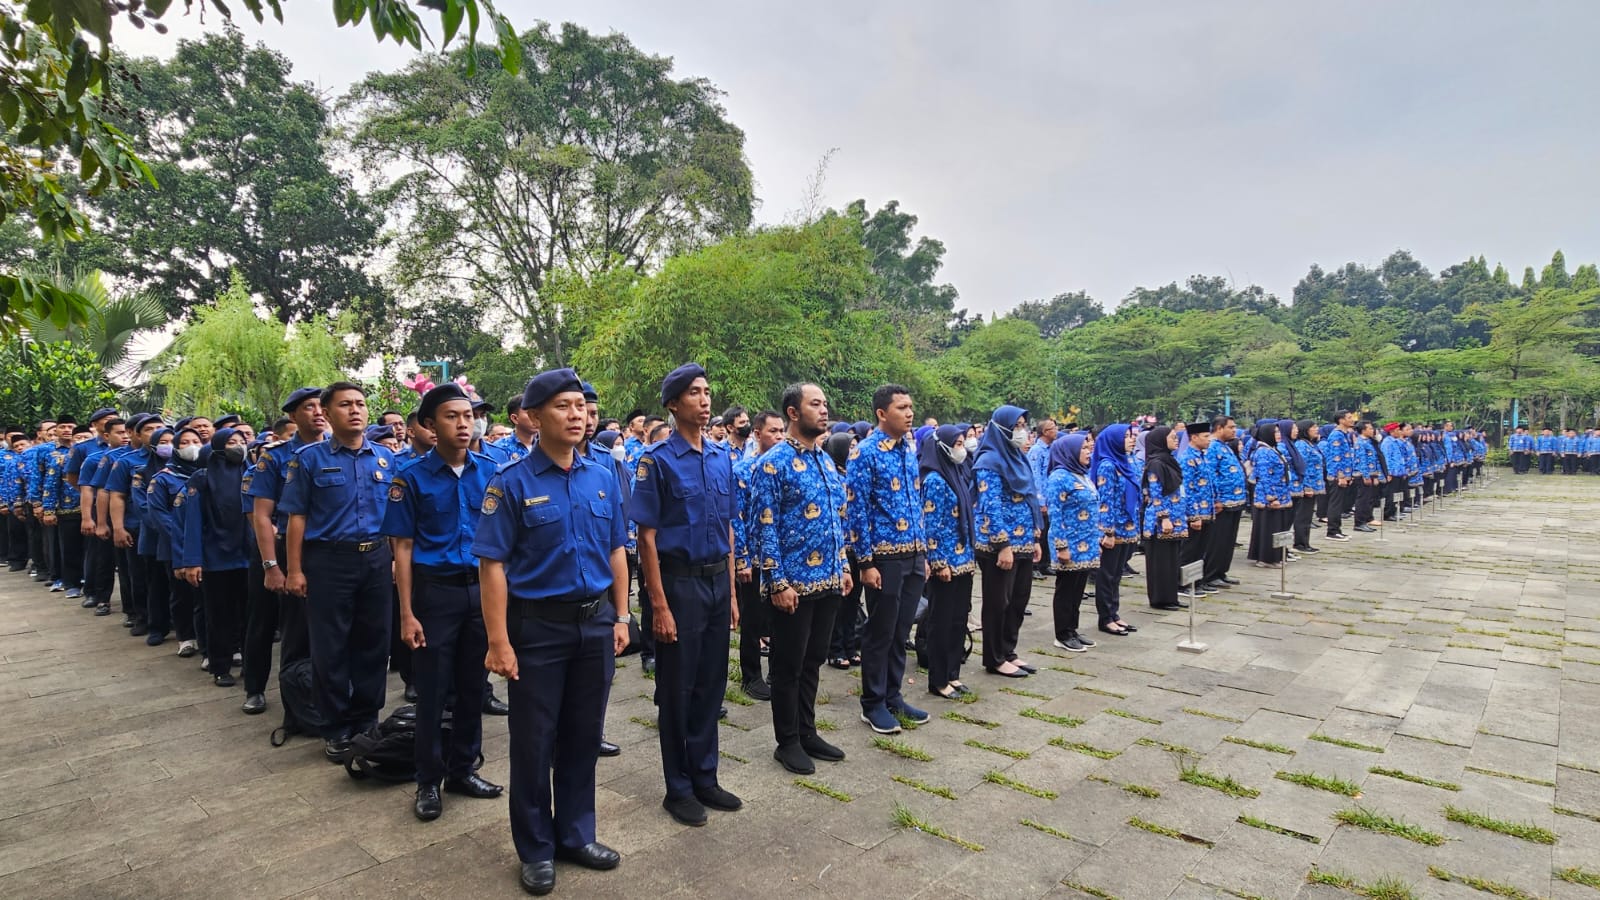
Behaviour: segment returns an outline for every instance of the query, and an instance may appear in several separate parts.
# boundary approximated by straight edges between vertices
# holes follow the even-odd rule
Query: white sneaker
[[[209,657],[202,657],[199,667],[201,671],[209,671]]]
[[[234,653],[232,659],[234,664],[242,664],[242,653]]]
[[[193,655],[198,652],[198,644],[197,640],[180,640],[177,652],[179,656],[186,658]]]

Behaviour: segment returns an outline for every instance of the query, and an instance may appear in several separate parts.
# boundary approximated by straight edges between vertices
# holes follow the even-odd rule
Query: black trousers
[[[484,661],[488,647],[478,585],[443,584],[420,578],[413,581],[412,610],[423,630],[425,646],[413,651],[411,665],[418,695],[415,758],[418,785],[438,785],[445,777],[460,778],[472,773],[481,750],[483,705],[485,694]],[[454,696],[450,747],[442,746],[442,723],[447,701]]]
[[[1387,481],[1384,489],[1383,518],[1387,521],[1397,521],[1400,508],[1407,496],[1407,481],[1405,476],[1394,476]]]
[[[205,636],[203,630],[196,629],[196,607],[203,609],[203,598],[199,591],[182,579],[176,577],[169,562],[160,562],[166,571],[170,588],[170,607],[173,630],[180,641],[190,640],[203,641]],[[201,646],[202,652],[207,648]]]
[[[1310,535],[1313,524],[1313,516],[1316,497],[1307,497],[1302,495],[1293,499],[1292,514],[1294,537],[1294,547],[1299,548],[1305,548],[1310,547]]]
[[[48,578],[48,582],[52,584],[63,579],[59,549],[58,526],[54,525],[44,525],[41,521],[40,530],[40,537],[44,561],[44,568]]]
[[[1213,531],[1214,520],[1205,520],[1199,529],[1191,527],[1189,536],[1183,540],[1179,560],[1181,565],[1187,565],[1204,559]]]
[[[264,583],[264,571],[261,565],[259,551],[252,541],[249,568],[247,572],[247,608],[243,656],[243,681],[246,694],[260,694],[265,692],[271,674],[274,635],[278,628],[279,610],[282,600],[281,595],[266,590]]]
[[[25,514],[25,523],[28,554],[35,572],[41,577],[48,574],[49,560],[45,553],[42,522],[30,506]]]
[[[706,576],[681,576],[662,573],[663,589],[676,628],[677,640],[671,643],[657,642],[656,696],[658,707],[658,732],[667,797],[681,799],[717,784],[719,715],[727,685],[731,596],[727,572]]]
[[[1095,602],[1099,626],[1103,627],[1120,619],[1120,586],[1123,570],[1132,554],[1133,544],[1119,543],[1110,548],[1102,548],[1100,566],[1095,571]]]
[[[1145,554],[1147,598],[1151,607],[1168,607],[1176,604],[1178,597],[1180,574],[1181,539],[1151,539],[1144,542]]]
[[[1377,486],[1363,480],[1358,483],[1356,490],[1356,500],[1354,514],[1355,525],[1365,525],[1373,521],[1373,507],[1377,499]]]
[[[84,539],[80,531],[81,520],[79,514],[60,518],[56,531],[59,549],[60,571],[59,579],[68,590],[82,587],[83,579],[83,563]]]
[[[85,544],[86,563],[89,582],[84,591],[95,598],[100,605],[109,605],[115,581],[115,549],[109,540],[96,537],[88,537]]]
[[[231,674],[234,653],[242,651],[238,642],[239,624],[245,613],[248,591],[248,568],[220,570],[204,570],[201,583],[207,636],[207,658],[211,675]]]
[[[787,613],[774,607],[772,611],[771,646],[769,661],[771,688],[771,704],[776,742],[780,747],[797,745],[802,737],[816,736],[815,705],[820,668],[828,653],[835,615],[840,610],[841,596],[836,593],[822,593],[802,597],[794,613]]]
[[[391,555],[386,541],[380,541],[371,552],[348,551],[313,542],[304,544],[302,566],[308,585],[305,607],[319,708],[327,721],[324,739],[344,738],[374,726],[385,703],[387,663],[391,626]]]
[[[954,576],[947,582],[932,577],[928,583],[928,607],[924,615],[921,631],[926,640],[928,664],[928,683],[930,691],[939,692],[947,685],[960,680],[960,668],[964,651],[974,578],[973,572]]]
[[[1081,607],[1089,577],[1097,569],[1062,569],[1058,564],[1055,587],[1052,602],[1053,621],[1056,640],[1065,642],[1080,630]]]
[[[836,614],[830,638],[829,657],[833,659],[853,659],[861,654],[864,627],[866,618],[862,603],[864,588],[854,554],[849,553],[849,562],[853,585],[851,592],[843,596]]]
[[[740,613],[740,638],[739,657],[742,681],[748,683],[761,681],[763,677],[759,640],[770,635],[771,607],[762,593],[757,572],[749,581],[737,584],[737,599]]]
[[[119,547],[115,549],[119,576],[125,586],[123,608],[125,613],[142,622],[146,622],[148,618],[147,599],[148,601],[146,570],[134,547]],[[135,532],[135,545],[137,542],[137,532]]]
[[[1275,509],[1264,507],[1253,507],[1252,512],[1253,521],[1249,550],[1249,558],[1255,561],[1267,563],[1277,563],[1283,560],[1283,549],[1272,547],[1272,535],[1281,531],[1292,522],[1292,510],[1287,508]],[[1330,500],[1330,512],[1334,501]]]
[[[861,703],[863,711],[870,711],[880,706],[896,708],[903,703],[902,689],[906,664],[906,642],[909,638],[925,582],[925,563],[921,554],[903,559],[877,560],[876,567],[881,579],[881,589],[865,588],[867,615],[862,634]]]
[[[1331,537],[1342,533],[1342,519],[1344,514],[1346,498],[1354,492],[1354,485],[1340,486],[1336,480],[1331,480],[1328,485],[1327,502],[1327,518],[1326,536]],[[1254,538],[1251,545],[1254,546]]]
[[[173,598],[171,569],[168,563],[153,556],[139,556],[138,563],[144,569],[148,608],[147,628],[151,634],[165,636],[173,630],[172,611]]]
[[[402,683],[408,686],[413,685],[413,651],[401,639],[398,623],[400,618],[398,590],[391,585],[391,614],[390,619],[393,624],[390,631],[389,662],[389,670],[397,672],[401,677]]]
[[[1529,469],[1527,455],[1524,451],[1518,451],[1511,454],[1511,463],[1514,474],[1525,474]]]
[[[981,574],[981,615],[983,642],[983,664],[987,670],[996,668],[1003,663],[1017,658],[1016,649],[1021,625],[1031,592],[1033,563],[1031,553],[1015,552],[1013,568],[1006,570],[999,568],[997,556],[978,554],[977,559]]]
[[[1238,532],[1244,510],[1242,506],[1229,509],[1218,509],[1214,519],[1207,527],[1212,533],[1207,543],[1205,559],[1205,581],[1214,581],[1224,578],[1229,572],[1234,556]]]
[[[1579,457],[1575,454],[1562,454],[1562,471],[1564,475],[1569,475],[1576,474],[1577,470],[1577,465]]]
[[[1539,453],[1539,470],[1541,475],[1547,475],[1553,473],[1555,458],[1555,454],[1551,453]]]
[[[5,518],[4,526],[6,534],[6,560],[12,570],[25,568],[29,558],[28,526],[26,516],[18,516],[14,508]]]

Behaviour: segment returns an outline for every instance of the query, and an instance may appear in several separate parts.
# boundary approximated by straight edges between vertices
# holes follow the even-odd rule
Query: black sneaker
[[[663,809],[667,811],[673,820],[685,826],[696,827],[704,826],[707,822],[707,816],[705,808],[699,800],[693,796],[679,798],[669,797],[663,798],[662,805]]]
[[[760,701],[769,701],[771,697],[771,691],[770,687],[765,680],[757,680],[753,681],[747,681],[742,684],[742,689],[745,694],[752,699]]]
[[[810,757],[800,745],[795,745],[780,746],[775,749],[773,756],[788,772],[799,775],[811,775],[815,773],[815,766]]]
[[[709,787],[696,789],[694,793],[695,798],[707,808],[729,812],[736,811],[742,808],[742,802],[740,798],[718,785],[713,785]]]
[[[351,746],[351,740],[346,738],[324,740],[324,755],[331,763],[342,764],[343,758]]]
[[[1339,542],[1347,542],[1351,539],[1346,535],[1340,534],[1326,536],[1327,541],[1328,540]]]
[[[1093,640],[1078,632],[1073,632],[1072,634],[1083,647],[1090,648],[1096,646],[1096,642]]]
[[[1053,645],[1057,648],[1070,652],[1077,653],[1086,652],[1086,648],[1079,637],[1075,634],[1070,636],[1064,641],[1057,639],[1053,641]]]

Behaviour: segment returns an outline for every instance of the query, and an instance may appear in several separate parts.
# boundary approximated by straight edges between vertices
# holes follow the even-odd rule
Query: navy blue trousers
[[[510,749],[509,813],[514,844],[522,863],[552,861],[557,845],[575,850],[595,841],[595,786],[599,744],[603,736],[606,697],[615,662],[613,639],[615,608],[605,604],[594,617],[582,622],[554,622],[533,617],[521,609],[522,603],[512,599],[507,612],[507,636],[517,656],[518,678],[508,682]]]
[[[880,706],[896,708],[903,704],[902,687],[906,664],[906,645],[925,582],[923,558],[919,555],[902,559],[875,561],[881,580],[882,589],[865,588],[867,614],[861,642],[861,705],[864,712],[869,712]]]
[[[385,702],[387,667],[391,621],[391,554],[385,540],[371,552],[343,551],[309,542],[304,544],[302,568],[308,583],[305,609],[319,708],[328,723],[322,736],[326,739],[340,739],[374,727]]]
[[[418,694],[415,757],[418,785],[437,785],[444,777],[461,778],[471,774],[481,749],[483,700],[486,687],[484,662],[487,652],[487,638],[481,611],[479,586],[441,584],[418,579],[413,582],[412,611],[422,627],[426,645],[411,652],[411,675]],[[450,746],[442,746],[441,721],[449,697],[455,696]]]
[[[658,730],[667,796],[680,799],[717,784],[719,715],[727,684],[731,599],[728,574],[698,577],[662,574],[662,584],[677,631],[676,643],[656,642],[656,696],[658,704]]]

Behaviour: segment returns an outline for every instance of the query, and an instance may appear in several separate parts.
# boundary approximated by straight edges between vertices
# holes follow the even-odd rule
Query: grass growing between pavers
[[[1096,887],[1091,886],[1064,880],[1060,883],[1067,888],[1101,900],[1120,900],[1116,896]]]
[[[1338,811],[1334,815],[1334,819],[1342,824],[1402,838],[1429,846],[1440,846],[1447,842],[1445,837],[1416,825],[1358,807]]]
[[[1276,743],[1257,741],[1231,736],[1227,736],[1222,739],[1229,743],[1284,755],[1295,755],[1297,751]]]
[[[901,711],[897,710],[892,713],[904,730],[910,731],[915,730],[925,723],[918,722],[910,718]]]
[[[629,721],[651,730],[658,730],[659,726],[655,720],[647,718],[643,716],[631,716]]]
[[[985,848],[981,845],[968,841],[950,833],[941,828],[918,817],[913,811],[901,804],[896,803],[891,820],[893,824],[902,829],[915,830],[941,839],[973,852],[982,852]]]
[[[839,727],[837,723],[830,719],[819,717],[815,719],[815,726],[819,731],[830,732],[836,732]]]
[[[932,761],[934,757],[927,752],[900,741],[881,736],[873,738],[871,743],[873,747],[906,759],[923,762]]]
[[[807,789],[826,797],[844,803],[852,802],[853,798],[850,794],[840,791],[820,782],[808,778],[798,777],[793,780],[794,785]]]
[[[1318,733],[1314,733],[1308,737],[1311,740],[1352,749],[1375,753],[1385,753],[1384,748],[1376,746],[1332,737]]]
[[[1056,715],[1045,713],[1034,707],[1028,707],[1019,712],[1020,716],[1065,727],[1076,727],[1083,724],[1085,720],[1076,717]]]
[[[1012,790],[1042,799],[1053,800],[1059,798],[1059,793],[1053,790],[1039,788],[1011,778],[996,770],[988,770],[983,777],[985,782],[1008,788]]]
[[[1054,737],[1048,743],[1053,746],[1073,751],[1099,759],[1106,760],[1113,759],[1120,755],[1119,751],[1108,750],[1095,747],[1086,743],[1070,742],[1060,737]]]
[[[1007,687],[1000,687],[999,692],[1031,699],[1046,701],[1054,699],[1050,696],[1017,688]]]
[[[1194,708],[1189,708],[1185,707],[1181,711],[1186,714],[1237,724],[1242,724],[1244,720],[1233,717]]]
[[[1264,820],[1248,815],[1241,815],[1236,818],[1236,822],[1251,827],[1315,844],[1321,844],[1321,839],[1316,836],[1303,833],[1269,823]]]
[[[1252,799],[1260,796],[1260,791],[1241,784],[1231,776],[1219,775],[1202,771],[1195,767],[1185,766],[1180,773],[1179,779],[1186,783],[1212,789],[1232,797]]]
[[[721,758],[742,764],[748,764],[750,760],[727,751],[719,750],[719,755]]]
[[[1557,835],[1548,829],[1529,823],[1520,823],[1497,819],[1469,810],[1448,805],[1442,810],[1447,820],[1458,823],[1540,844],[1551,845],[1557,843]]]
[[[1019,824],[1063,840],[1072,840],[1071,835],[1058,829],[1030,819],[1021,819]]]
[[[1461,786],[1454,783],[1432,779],[1412,774],[1396,769],[1389,769],[1378,767],[1369,767],[1369,773],[1454,792],[1458,792],[1462,790]]]
[[[1416,900],[1417,896],[1409,883],[1392,876],[1379,879],[1373,883],[1364,885],[1350,875],[1341,872],[1324,870],[1313,868],[1307,875],[1306,879],[1308,883],[1335,887],[1374,900]]]
[[[1080,685],[1074,688],[1074,690],[1115,699],[1127,699],[1127,695]]]
[[[1556,814],[1569,817],[1585,819],[1596,823],[1600,823],[1600,816],[1566,808],[1557,806],[1552,806],[1552,811]]]
[[[746,707],[754,705],[756,701],[745,694],[743,690],[730,683],[725,689],[724,701]]]
[[[1477,774],[1546,787],[1556,788],[1555,782],[1531,777],[1471,766],[1464,766],[1464,771],[1471,772]]]
[[[1120,783],[1110,778],[1100,775],[1093,774],[1085,776],[1086,780],[1104,784],[1119,788],[1125,792],[1149,799],[1157,799],[1162,796],[1160,790],[1148,786],[1131,783]]]
[[[1014,749],[978,741],[974,739],[970,739],[964,742],[965,746],[984,750],[1018,760],[1031,758],[1031,752],[1024,750]]]
[[[1148,738],[1140,738],[1135,741],[1136,745],[1160,749],[1166,752],[1180,755],[1197,757],[1204,755],[1183,745],[1163,742]]]
[[[992,730],[1001,727],[1000,723],[973,717],[955,711],[948,711],[942,714],[941,718],[948,720]]]
[[[1136,816],[1127,820],[1127,825],[1161,836],[1208,848],[1214,847],[1214,842],[1195,836],[1186,834],[1176,829],[1146,820]]]
[[[1570,867],[1554,872],[1556,877],[1569,883],[1577,884],[1600,890],[1600,874],[1577,867]]]
[[[891,780],[923,792],[949,800],[957,800],[957,794],[949,787],[929,784],[919,780],[896,774],[891,776]]]
[[[1440,867],[1430,865],[1427,870],[1429,875],[1437,880],[1463,884],[1476,890],[1512,900],[1541,900],[1538,896],[1506,883],[1489,880],[1480,877],[1451,872]]]
[[[1161,720],[1136,714],[1128,711],[1114,708],[1104,710],[1107,714],[1154,725],[1159,725],[1163,724]]]

